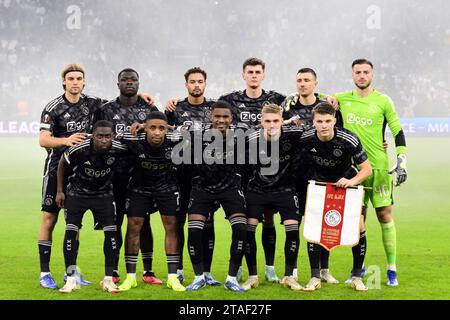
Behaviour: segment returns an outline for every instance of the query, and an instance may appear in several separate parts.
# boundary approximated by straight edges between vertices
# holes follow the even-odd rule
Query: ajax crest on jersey
[[[89,108],[87,106],[83,106],[82,109],[83,114],[85,115],[89,115]]]
[[[146,113],[144,112],[139,112],[138,115],[139,120],[144,121],[146,118]]]
[[[338,188],[329,183],[325,185],[319,185],[314,181],[310,181],[308,187],[307,198],[305,212],[305,222],[303,228],[303,237],[310,242],[319,244],[329,250],[339,246],[355,246],[359,241],[359,224],[363,202],[364,190],[362,186],[355,188]]]
[[[333,151],[333,155],[336,157],[341,157],[343,153],[341,149],[334,149]]]

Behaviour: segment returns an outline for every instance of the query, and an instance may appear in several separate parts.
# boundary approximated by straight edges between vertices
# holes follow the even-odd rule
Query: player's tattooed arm
[[[39,142],[41,147],[48,148],[57,148],[65,146],[70,147],[80,143],[84,141],[87,137],[86,133],[75,133],[68,137],[54,137],[50,131],[43,130],[40,131]]]

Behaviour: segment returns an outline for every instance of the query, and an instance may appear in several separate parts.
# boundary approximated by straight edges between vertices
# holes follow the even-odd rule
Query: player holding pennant
[[[337,187],[345,188],[356,186],[372,175],[372,169],[370,163],[360,141],[354,134],[349,131],[339,127],[335,127],[336,121],[336,110],[329,104],[324,102],[318,104],[313,110],[313,128],[305,131],[301,136],[300,141],[303,149],[309,153],[312,159],[312,174],[311,179],[324,182],[334,182]],[[359,243],[352,248],[353,258],[353,269],[351,281],[351,286],[358,291],[368,291],[361,279],[361,275],[366,251],[366,242],[364,220],[361,215],[360,224],[360,238]],[[302,289],[305,291],[313,291],[321,287],[320,266],[320,245],[308,242],[308,254],[310,262],[311,272],[311,278],[307,285]],[[356,168],[355,165],[359,166],[359,172]]]

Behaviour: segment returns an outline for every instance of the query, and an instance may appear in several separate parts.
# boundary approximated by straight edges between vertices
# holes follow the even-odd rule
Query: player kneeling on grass
[[[172,150],[180,141],[180,134],[168,132],[168,125],[166,116],[162,112],[154,111],[147,116],[144,127],[145,132],[135,136],[128,133],[123,134],[121,141],[133,156],[133,161],[130,180],[128,186],[127,203],[126,208],[128,221],[125,244],[125,259],[127,274],[125,281],[118,287],[122,291],[126,291],[137,286],[136,275],[136,266],[140,244],[140,234],[146,216],[154,210],[155,202],[165,230],[165,246],[168,268],[168,275],[167,286],[175,291],[186,291],[185,287],[181,284],[177,276],[177,269],[180,259],[180,254],[178,238],[176,217],[179,209],[179,194],[176,177],[176,172],[171,159]]]
[[[105,276],[101,284],[104,291],[115,293],[120,292],[112,280],[114,265],[114,258],[117,250],[116,241],[115,208],[111,181],[118,157],[126,150],[121,144],[113,140],[113,124],[107,121],[99,121],[94,125],[92,137],[66,151],[61,158],[58,166],[57,179],[57,192],[56,201],[59,207],[64,208],[66,227],[64,242],[64,256],[67,275],[67,282],[59,291],[63,293],[69,293],[79,288],[76,278],[76,262],[77,258],[76,237],[82,222],[83,215],[87,210],[91,210],[96,220],[102,224],[104,233]],[[66,194],[63,190],[66,175],[69,176]]]
[[[305,131],[300,138],[301,145],[310,155],[312,159],[311,178],[312,180],[324,182],[335,182],[336,187],[344,188],[356,186],[372,175],[372,169],[370,163],[361,143],[355,134],[345,129],[339,127],[335,127],[336,121],[336,112],[334,108],[327,103],[323,102],[318,104],[313,110],[313,128]],[[361,275],[366,251],[366,245],[365,228],[363,216],[361,214],[360,225],[360,238],[359,243],[352,248],[353,258],[353,268],[351,282],[351,286],[358,291],[368,291],[361,279]],[[311,278],[307,285],[302,289],[305,291],[313,291],[321,287],[320,264],[320,254],[321,248],[318,244],[308,243],[308,254],[310,262],[311,272]],[[359,166],[359,171],[353,166],[355,165]]]

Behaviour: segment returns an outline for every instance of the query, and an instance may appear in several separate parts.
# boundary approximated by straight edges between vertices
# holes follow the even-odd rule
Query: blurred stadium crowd
[[[37,120],[46,103],[61,93],[59,74],[64,65],[77,62],[87,66],[87,93],[106,98],[117,97],[116,75],[124,67],[133,67],[141,74],[141,91],[155,95],[161,108],[169,97],[184,96],[184,71],[193,66],[200,66],[208,71],[207,97],[215,98],[224,93],[244,87],[240,75],[242,62],[250,56],[256,56],[266,61],[266,79],[263,87],[287,94],[295,91],[295,74],[300,67],[312,67],[318,72],[319,91],[329,93],[352,89],[350,64],[355,58],[366,57],[374,62],[374,87],[389,94],[394,101],[400,117],[450,116],[449,88],[450,80],[450,21],[445,13],[450,11],[450,3],[444,0],[422,1],[358,1],[342,0],[331,3],[324,1],[265,0],[255,1],[210,0],[204,1],[187,0],[182,2],[171,0],[132,1],[20,0],[0,0],[0,81],[1,93],[0,108],[1,120]],[[378,22],[371,28],[367,22],[374,12]],[[373,2],[376,11],[369,9]]]

